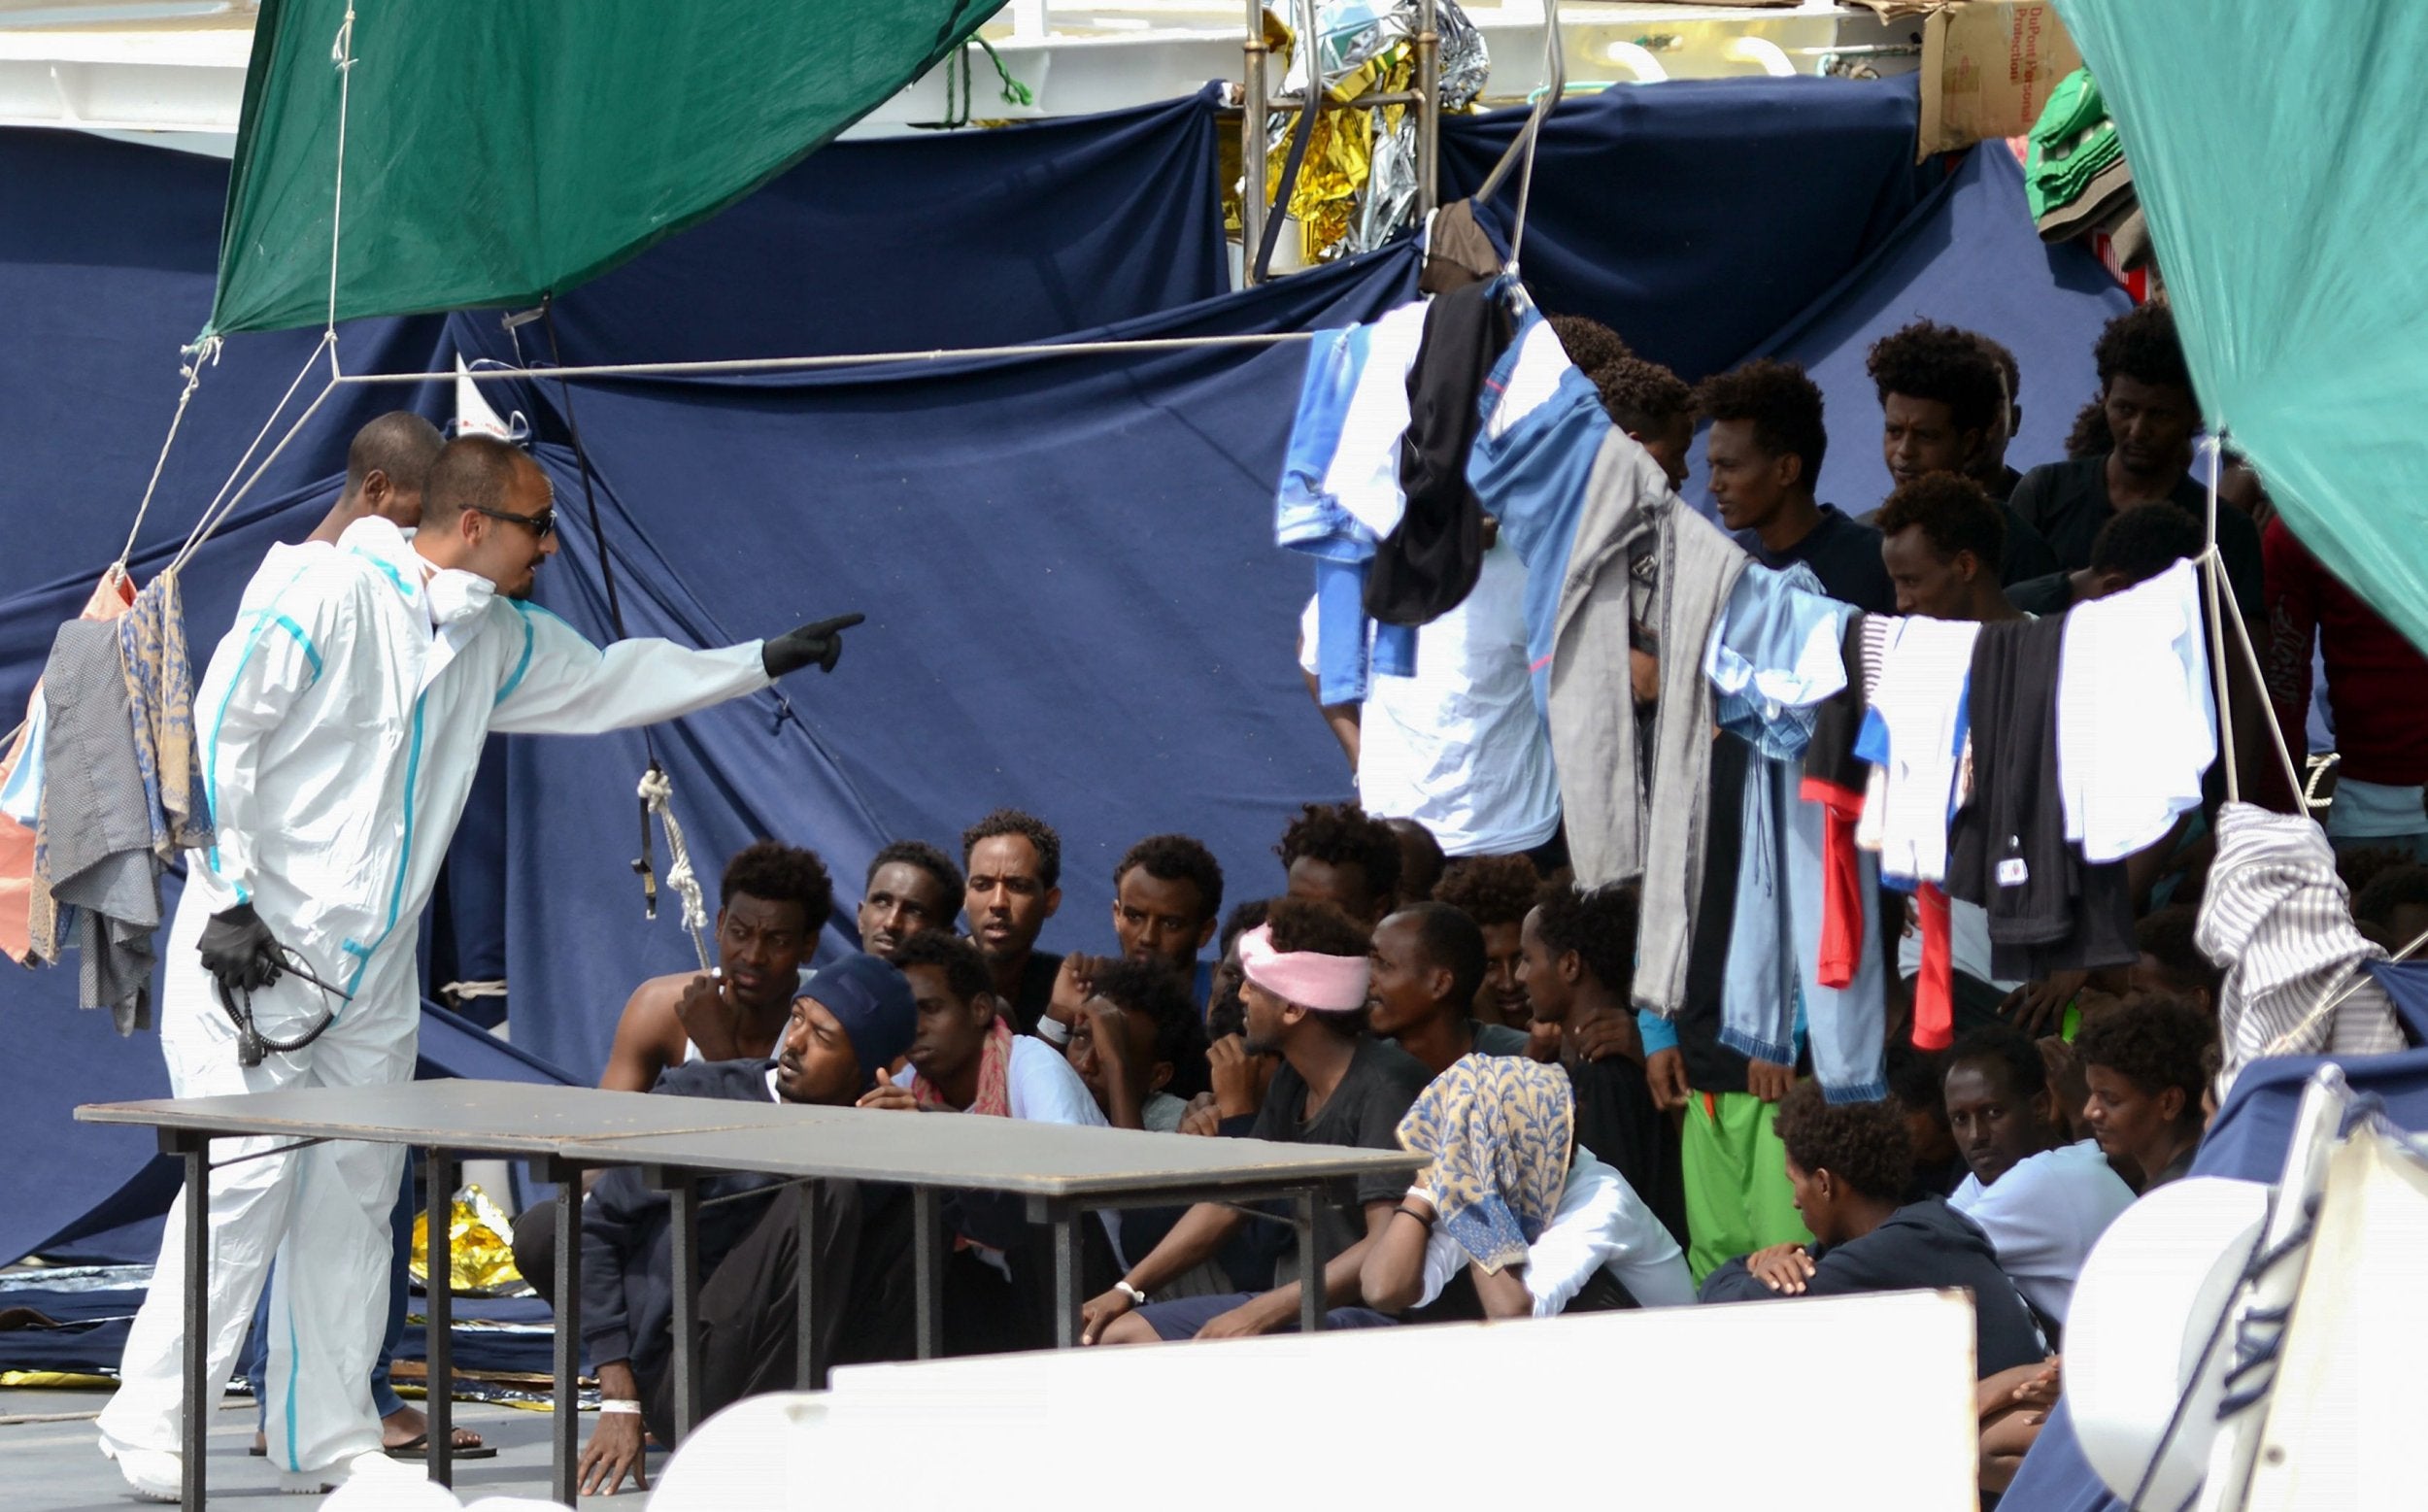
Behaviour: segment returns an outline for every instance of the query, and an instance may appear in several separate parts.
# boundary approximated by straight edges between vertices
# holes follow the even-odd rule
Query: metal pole
[[[1263,0],[1247,0],[1243,75],[1243,110],[1241,147],[1242,176],[1240,191],[1241,222],[1241,280],[1243,286],[1255,283],[1254,262],[1257,248],[1262,245],[1265,219],[1265,157],[1264,141],[1266,129],[1266,50],[1263,29]]]
[[[547,1163],[548,1178],[556,1183],[556,1273],[554,1359],[554,1411],[552,1419],[552,1498],[567,1507],[577,1505],[577,1474],[580,1450],[579,1373],[581,1351],[581,1275],[583,1167],[552,1158]]]
[[[205,1500],[208,1414],[214,1404],[206,1400],[208,1383],[210,1246],[209,1241],[210,1137],[201,1133],[164,1130],[160,1142],[181,1158],[184,1167],[185,1289],[184,1298],[185,1356],[184,1362],[184,1413],[182,1428],[181,1504],[188,1512],[202,1512]]]
[[[1326,1311],[1324,1274],[1317,1234],[1317,1211],[1321,1194],[1316,1188],[1300,1191],[1296,1199],[1296,1225],[1298,1239],[1300,1297],[1300,1331],[1309,1334],[1322,1329]]]
[[[654,1185],[670,1191],[672,1226],[672,1316],[674,1393],[674,1429],[677,1447],[689,1438],[700,1416],[700,1260],[698,1234],[699,1205],[696,1179],[689,1170],[653,1171]]]
[[[453,1427],[452,1416],[452,1206],[458,1163],[435,1146],[428,1151],[425,1172],[426,1276],[425,1348],[426,1453],[430,1480],[452,1488]]]
[[[941,1357],[942,1262],[944,1247],[949,1241],[941,1222],[941,1195],[936,1190],[922,1187],[913,1190],[916,1356],[923,1361]]]
[[[1032,1198],[1029,1218],[1032,1223],[1042,1218],[1052,1225],[1055,1320],[1055,1348],[1070,1349],[1078,1344],[1079,1316],[1082,1303],[1081,1248],[1078,1226],[1083,1216],[1079,1210],[1062,1203],[1047,1204]]]
[[[815,1281],[816,1256],[820,1240],[818,1212],[823,1183],[813,1180],[799,1186],[796,1224],[796,1381],[801,1391],[825,1390],[826,1361],[822,1359],[819,1301]]]
[[[1416,209],[1420,223],[1436,207],[1439,103],[1439,37],[1437,32],[1435,0],[1420,0],[1416,43],[1418,112],[1418,196]]]

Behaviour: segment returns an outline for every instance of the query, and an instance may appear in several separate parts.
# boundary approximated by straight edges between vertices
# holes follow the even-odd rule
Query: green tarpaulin
[[[2120,130],[2207,418],[2253,461],[2289,525],[2324,562],[2418,646],[2428,650],[2428,136],[2419,129],[2428,90],[2428,4],[2408,0],[2058,0],[2058,10],[2099,84]]]
[[[526,303],[592,277],[731,202],[865,115],[961,44],[1001,2],[997,0],[354,0],[336,318]],[[225,216],[212,333],[319,324],[328,316],[332,214],[338,166],[341,73],[333,60],[351,0],[263,0],[256,28]]]

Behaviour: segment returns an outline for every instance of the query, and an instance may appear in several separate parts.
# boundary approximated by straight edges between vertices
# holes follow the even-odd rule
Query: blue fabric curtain
[[[1880,83],[1801,79],[1750,79],[1620,86],[1565,100],[1547,119],[1539,142],[1521,257],[1526,284],[1545,312],[1588,316],[1612,326],[1639,352],[1694,382],[1755,352],[1884,242],[1941,176],[1940,165],[1913,163],[1919,91],[1910,81]],[[1440,144],[1443,199],[1472,193],[1513,139],[1524,110],[1443,119]],[[1516,170],[1482,215],[1503,241],[1518,190]]]
[[[1882,452],[1881,410],[1866,363],[1872,343],[1916,319],[1927,319],[1981,332],[2006,345],[2017,357],[2025,420],[2007,454],[2018,470],[2060,458],[2074,414],[2098,389],[2092,348],[2105,322],[2130,307],[2130,299],[2092,254],[2074,242],[2052,246],[2040,241],[2024,200],[2020,166],[2001,143],[1973,148],[1951,177],[1925,199],[1873,253],[1754,353],[1800,362],[1823,392],[1830,444],[1821,478],[1821,496],[1859,518],[1876,508],[1892,487]],[[1689,497],[1701,497],[1702,458],[1699,451]]]

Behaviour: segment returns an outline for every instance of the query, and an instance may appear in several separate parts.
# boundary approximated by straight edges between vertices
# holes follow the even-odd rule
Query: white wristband
[[[625,1415],[640,1416],[642,1411],[641,1405],[637,1400],[627,1399],[602,1398],[599,1404],[599,1410],[602,1415]]]
[[[1113,1285],[1115,1290],[1130,1299],[1133,1306],[1143,1306],[1148,1304],[1149,1298],[1147,1294],[1125,1279],[1116,1281]]]
[[[1069,1026],[1048,1016],[1038,1020],[1037,1030],[1039,1037],[1056,1046],[1066,1046],[1071,1036],[1071,1030]]]

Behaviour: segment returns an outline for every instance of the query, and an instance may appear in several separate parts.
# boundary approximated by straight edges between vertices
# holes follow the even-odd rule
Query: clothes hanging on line
[[[44,673],[49,709],[44,751],[45,769],[34,883],[38,897],[47,894],[56,912],[36,910],[30,949],[37,958],[53,961],[71,940],[81,951],[80,1005],[109,1009],[121,1035],[150,1025],[154,934],[162,919],[157,879],[166,862],[152,851],[150,802],[135,753],[126,676],[115,624],[80,620],[61,626]]]
[[[1748,557],[1713,526],[1678,502],[1659,463],[1608,420],[1590,382],[1572,366],[1537,311],[1521,302],[1519,331],[1487,382],[1489,409],[1469,461],[1469,481],[1528,565],[1529,649],[1549,723],[1572,864],[1582,887],[1641,878],[1636,1003],[1667,1017],[1683,1004],[1692,915],[1703,873],[1715,694],[1700,655]],[[1636,556],[1654,560],[1654,585],[1644,631],[1653,644],[1677,652],[1661,657],[1659,694],[1645,734],[1630,696]]]
[[[1406,376],[1422,333],[1425,306],[1421,302],[1396,309],[1371,325],[1318,331],[1311,341],[1276,499],[1276,544],[1314,557],[1316,602],[1330,651],[1319,670],[1319,698],[1327,705],[1364,702],[1372,674],[1411,676],[1415,669],[1414,633],[1404,626],[1369,626],[1364,606],[1366,580],[1378,544],[1397,527],[1401,508],[1397,477],[1399,438],[1407,423]]]
[[[182,851],[210,846],[214,829],[205,799],[193,716],[193,673],[185,633],[179,573],[170,568],[140,591],[128,611],[117,622],[133,729],[134,751],[146,796],[152,850],[165,866]]]
[[[1825,984],[1819,968],[1827,927],[1826,810],[1800,798],[1801,768],[1823,706],[1843,691],[1849,681],[1841,645],[1855,609],[1829,596],[1810,567],[1797,562],[1781,572],[1750,564],[1738,578],[1706,651],[1703,668],[1719,693],[1716,707],[1721,729],[1754,747],[1742,790],[1735,904],[1722,1004],[1721,1043],[1743,1056],[1794,1065],[1800,1041],[1809,1045],[1815,1076],[1832,1101],[1874,1100],[1885,1095],[1883,978],[1876,931],[1851,942],[1845,979]]]
[[[32,916],[37,903],[33,884],[36,843],[35,826],[0,816],[0,953],[22,964],[31,963]],[[123,614],[136,595],[133,586],[121,567],[114,565],[102,575],[80,614],[80,620],[111,621]],[[30,727],[21,730],[6,756],[0,757],[0,783],[12,779],[24,762],[41,763],[40,749],[32,744]],[[46,892],[39,903],[47,917],[51,905]],[[33,788],[33,801],[38,814],[39,783]]]
[[[2204,776],[2218,756],[2216,715],[2210,686],[2197,570],[2180,559],[2159,575],[2123,591],[2074,606],[2067,613],[2057,689],[2057,769],[2069,839],[2078,842],[2088,862],[2119,860],[2164,839],[2179,816],[2202,804]]]
[[[1965,744],[1967,713],[1964,691],[1978,623],[1915,618],[1890,621],[1884,660],[1855,751],[1880,770],[1885,778],[1879,810],[1881,871],[1893,880],[1938,884],[1946,876],[1948,822],[1954,808],[1958,764]]]
[[[1982,625],[1974,646],[1969,694],[1972,794],[1950,825],[1947,894],[1985,908],[1997,976],[2034,981],[2060,971],[2129,965],[2137,958],[2130,885],[2121,860],[2090,865],[2067,835],[2058,777],[2056,712],[2065,620],[2043,619]]]
[[[1400,518],[1379,546],[1366,580],[1366,609],[1379,623],[1422,625],[1454,609],[1471,591],[1481,565],[1484,539],[1481,507],[1467,473],[1469,454],[1480,421],[1485,383],[1515,334],[1516,319],[1497,282],[1467,286],[1436,297],[1426,313],[1423,338],[1407,380],[1409,417],[1399,454],[1399,480],[1404,502]]]
[[[2242,1068],[2267,1055],[2360,1056],[2398,1052],[2406,1045],[2384,989],[2362,969],[2386,952],[2360,934],[2350,916],[2348,894],[2336,870],[2334,851],[2318,824],[2306,817],[2278,815],[2249,804],[2229,801],[2218,810],[2216,855],[2195,926],[2195,945],[2227,971],[2217,1004],[2223,1062],[2215,1092],[2222,1101]],[[2350,996],[2305,1026],[2311,1014],[2336,993],[2350,990]]]

